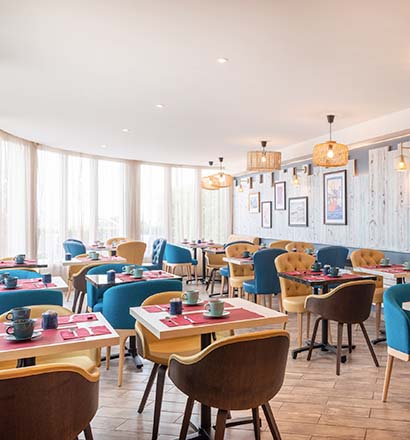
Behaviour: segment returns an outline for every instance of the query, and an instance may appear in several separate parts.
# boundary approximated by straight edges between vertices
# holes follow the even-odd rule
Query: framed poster
[[[279,182],[275,182],[274,185],[274,196],[275,210],[286,210],[286,183],[285,181],[281,181]]]
[[[258,192],[256,193],[249,193],[248,205],[248,209],[250,213],[259,213],[260,211],[260,193]]]
[[[272,228],[272,202],[268,201],[265,201],[261,203],[261,227],[264,228]]]
[[[294,198],[288,198],[288,226],[303,226],[308,227],[308,197],[296,197]]]
[[[347,212],[346,208],[347,206],[346,183],[346,170],[327,173],[324,174],[324,224],[331,225],[347,225]]]

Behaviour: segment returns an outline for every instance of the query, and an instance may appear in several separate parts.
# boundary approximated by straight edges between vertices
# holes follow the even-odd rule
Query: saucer
[[[14,325],[14,321],[10,320],[12,321],[5,321],[4,324],[6,327],[12,326]],[[37,318],[28,318],[31,319],[35,322],[37,322]]]
[[[198,306],[204,304],[204,300],[201,300],[196,303],[195,304],[186,302],[187,301],[182,301],[183,305],[186,306]]]
[[[202,313],[205,317],[217,319],[226,317],[230,315],[230,312],[225,310],[221,316],[215,316],[210,314],[210,312],[206,311]]]
[[[391,264],[380,264],[381,267],[391,267]]]
[[[140,276],[130,275],[130,278],[137,279],[142,279],[143,277],[144,276]]]
[[[335,275],[328,274],[327,276],[331,277],[332,278],[337,278],[341,277],[341,274]]]
[[[14,342],[19,342],[35,340],[41,337],[42,335],[43,334],[39,331],[34,331],[32,336],[30,338],[22,339],[18,339],[13,335],[7,335],[5,338],[6,340]]]
[[[20,286],[17,285],[13,287],[8,287],[5,285],[4,284],[4,289],[8,290],[12,290],[17,288]]]

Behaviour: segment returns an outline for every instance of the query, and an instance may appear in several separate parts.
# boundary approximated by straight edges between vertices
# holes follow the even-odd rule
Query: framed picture
[[[259,213],[260,211],[260,193],[258,192],[256,193],[249,193],[248,209],[250,213]]]
[[[272,228],[272,202],[268,201],[265,201],[261,203],[261,224],[262,228]]]
[[[308,227],[308,197],[296,197],[294,198],[288,198],[288,226],[303,226]]]
[[[275,182],[274,185],[274,196],[275,210],[286,210],[286,183],[285,181],[281,181],[279,182]]]
[[[346,170],[327,173],[324,174],[324,224],[331,225],[347,225],[347,213],[346,176]]]

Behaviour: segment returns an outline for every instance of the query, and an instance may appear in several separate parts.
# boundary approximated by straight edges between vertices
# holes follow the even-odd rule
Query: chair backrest
[[[259,245],[260,241],[259,237],[253,236],[243,235],[231,234],[228,238],[227,243],[230,243],[240,241],[245,241],[253,243],[251,244]]]
[[[31,311],[30,316],[32,318],[40,318],[42,317],[42,313],[49,310],[53,310],[57,312],[59,316],[66,316],[71,315],[73,314],[72,310],[69,309],[61,306],[48,304],[46,305],[35,305],[30,307]],[[10,310],[0,315],[0,322],[4,322],[6,321],[6,317],[8,313]]]
[[[292,241],[286,240],[278,240],[280,241],[275,241],[270,243],[269,246],[269,248],[284,249],[286,249],[286,246]]]
[[[210,265],[225,266],[226,264],[223,259],[226,255],[226,253],[220,253],[216,254],[211,252],[207,252],[207,250],[205,250],[206,263]],[[220,248],[222,246],[215,245],[211,245],[206,249],[216,248]]]
[[[254,255],[254,266],[255,282],[256,292],[260,294],[278,294],[280,291],[280,284],[275,264],[275,258],[280,255],[287,252],[282,249],[267,249],[258,251]]]
[[[232,244],[226,247],[225,251],[227,257],[240,258],[242,257],[243,252],[247,251],[253,253],[258,252],[258,246],[252,244],[240,243],[235,243],[237,244]],[[253,276],[254,272],[252,265],[239,265],[231,263],[228,263],[229,267],[230,275],[231,277],[240,276]]]
[[[261,332],[245,334],[227,338],[212,344],[197,355],[187,358],[172,355],[169,364],[169,377],[180,390],[195,400],[211,407],[229,410],[242,410],[257,407],[266,403],[278,393],[283,383],[286,367],[289,344],[289,335],[286,331],[271,330]]]
[[[344,323],[358,323],[366,321],[370,314],[376,284],[374,281],[364,280],[362,281],[357,281],[341,284],[326,295],[313,295],[307,298],[305,307],[310,311],[322,316],[326,319],[332,320]]]
[[[117,246],[118,245],[121,243],[129,241],[129,239],[125,237],[113,237],[106,240],[106,246],[111,246],[114,242]]]
[[[64,250],[66,253],[70,253],[73,257],[86,253],[86,248],[84,244],[81,241],[72,239],[66,239],[63,244]]]
[[[405,354],[410,355],[410,311],[403,310],[402,306],[403,302],[410,302],[410,284],[401,284],[390,287],[384,294],[384,312],[386,331],[387,343],[388,347],[392,348]]]
[[[8,273],[12,276],[14,276],[20,279],[26,279],[41,278],[41,274],[34,270],[27,269],[21,270],[23,269],[13,269],[7,270],[9,269],[3,269],[5,270],[0,270],[0,274],[3,273]]]
[[[129,307],[137,307],[141,305],[145,299],[157,293],[171,291],[182,291],[182,282],[178,280],[155,280],[153,281],[143,281],[111,287],[105,291],[103,298],[103,314],[113,327],[117,329],[133,329],[135,326],[135,319],[129,314]]]
[[[310,243],[294,241],[289,243],[285,247],[287,251],[290,252],[294,251],[296,248],[296,252],[306,252],[306,249],[312,249],[310,250],[314,251],[314,245]]]
[[[86,292],[87,290],[87,283],[85,277],[88,272],[93,268],[97,266],[98,265],[92,264],[88,264],[88,265],[79,267],[79,271],[72,275],[72,281],[74,289],[81,292]]]
[[[284,272],[304,270],[309,270],[315,261],[314,256],[299,252],[287,252],[276,257],[275,261],[275,265],[278,272]],[[282,298],[297,296],[309,295],[312,292],[310,287],[300,283],[280,277],[280,285]]]
[[[225,246],[222,246],[226,249],[229,246],[236,244],[247,244],[252,245],[255,243],[248,241],[244,240],[241,240],[237,241],[229,242],[223,245]]]
[[[126,258],[128,263],[139,265],[142,265],[143,260],[146,247],[146,243],[139,241],[127,241],[129,242],[122,243],[117,246],[117,256],[121,257]]]
[[[376,265],[380,264],[380,260],[384,257],[384,253],[380,251],[371,249],[359,249],[352,252],[350,256],[352,263],[353,267],[369,266]]]
[[[345,247],[341,246],[329,246],[320,249],[317,253],[317,259],[322,265],[329,264],[327,265],[343,268],[346,266],[346,262],[349,251],[349,249]]]
[[[165,239],[159,238],[161,239],[157,239],[153,242],[152,249],[152,264],[156,266],[157,266],[158,269],[161,269],[164,258],[165,250],[167,244],[167,240]]]
[[[184,247],[169,243],[166,243],[166,259],[167,263],[172,264],[177,264],[190,263],[192,260],[192,255],[189,249]]]
[[[72,440],[89,425],[98,408],[99,378],[98,368],[91,372],[82,369],[74,365],[56,364],[47,364],[30,367],[0,371],[0,386],[2,391],[0,397],[0,415],[1,437],[13,439]]]
[[[61,291],[47,290],[42,290],[13,290],[0,292],[0,314],[3,314],[13,308],[17,307],[39,305],[46,304],[63,306],[63,295]]]

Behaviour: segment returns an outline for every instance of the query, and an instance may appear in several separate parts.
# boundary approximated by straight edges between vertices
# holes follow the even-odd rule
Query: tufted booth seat
[[[280,277],[280,282],[283,308],[286,312],[293,313],[297,313],[298,323],[298,343],[299,347],[302,346],[302,336],[303,314],[308,312],[305,308],[305,298],[312,293],[310,287],[284,278]],[[278,256],[275,260],[276,268],[278,272],[285,272],[305,270],[309,270],[316,259],[313,256],[299,252],[289,252]],[[309,337],[309,320],[310,316],[308,313],[307,318],[307,333]]]
[[[259,245],[260,241],[259,237],[253,236],[241,235],[231,234],[228,238],[227,243],[230,243],[240,241],[247,241],[252,243],[256,245]]]
[[[359,249],[352,252],[350,257],[351,259],[353,268],[358,267],[379,265],[382,258],[384,258],[384,253],[380,251],[371,249]],[[378,337],[380,328],[381,314],[381,305],[383,301],[384,290],[383,277],[378,276],[376,282],[376,287],[373,298],[373,302],[376,307],[376,318],[375,322],[376,330],[376,337]]]
[[[292,252],[295,248],[297,252],[305,253],[308,248],[314,251],[314,245],[310,243],[304,242],[300,242],[294,241],[288,243],[285,248],[288,252]]]
[[[152,249],[151,263],[149,264],[143,264],[145,265],[143,266],[149,270],[161,270],[163,266],[163,263],[167,240],[163,239],[159,238],[161,239],[157,239],[153,242]]]
[[[272,242],[269,244],[269,248],[282,249],[286,249],[286,246],[292,241],[286,240],[280,240],[278,241]]]
[[[233,297],[234,293],[234,289],[238,289],[239,296],[241,296],[243,288],[243,282],[254,278],[254,274],[253,265],[240,265],[229,263],[229,271],[230,275],[229,282],[229,296]],[[227,257],[240,258],[242,257],[243,252],[247,251],[251,253],[258,251],[258,246],[256,245],[245,243],[234,243],[226,247],[225,251]]]

